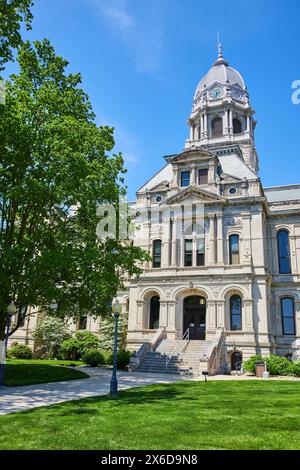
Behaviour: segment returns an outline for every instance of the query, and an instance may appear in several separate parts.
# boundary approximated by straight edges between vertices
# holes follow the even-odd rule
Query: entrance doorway
[[[189,329],[189,336],[191,340],[205,340],[206,320],[206,299],[201,296],[189,296],[184,299],[183,306],[183,333]]]

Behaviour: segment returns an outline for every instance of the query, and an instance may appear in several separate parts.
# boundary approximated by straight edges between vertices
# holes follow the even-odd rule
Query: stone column
[[[173,267],[177,266],[177,230],[176,223],[177,225],[177,220],[178,219],[174,218],[172,224],[172,231],[171,250],[171,266]]]
[[[175,318],[176,308],[175,310],[176,305],[176,301],[172,300],[173,301],[168,301],[167,304],[168,317],[167,322],[167,330],[171,331],[175,331],[176,327],[175,322],[176,319]]]
[[[163,301],[160,302],[160,307],[159,324],[159,328],[162,328],[167,326],[168,317],[167,312],[167,302]]]
[[[217,262],[220,266],[224,264],[224,249],[223,230],[223,214],[221,213],[222,214],[217,214]]]
[[[213,161],[210,161],[208,167],[208,184],[213,184],[215,181],[215,165]]]
[[[207,325],[206,327],[207,331],[211,331],[215,329],[216,327],[216,305],[214,301],[210,300],[208,300],[206,304],[207,310]]]
[[[225,301],[223,300],[221,301],[217,301],[217,328],[221,328],[225,329]]]
[[[251,236],[251,225],[250,227],[251,219],[251,214],[242,214],[243,226],[243,253],[240,253],[240,258],[242,254],[243,256],[242,260],[240,259],[240,262],[241,260],[243,264],[251,264],[252,260]]]
[[[209,215],[209,247],[208,260],[208,264],[215,264],[215,218],[212,214],[210,217]]]
[[[228,128],[229,134],[231,134],[233,133],[233,116],[232,109],[229,109],[229,130]]]
[[[184,267],[184,263],[185,247],[185,240],[182,234],[180,242],[180,266]]]
[[[144,301],[142,300],[138,300],[136,301],[137,305],[136,322],[136,329],[138,330],[142,330],[144,327],[145,320],[144,318],[145,314],[144,316],[145,305],[146,305]]]
[[[243,304],[244,316],[242,310],[242,327],[243,331],[253,332],[253,300],[249,299],[245,300],[244,300]]]
[[[191,184],[194,185],[196,184],[196,167],[194,162],[191,166]]]
[[[204,137],[207,137],[208,135],[208,116],[206,112],[204,114]]]

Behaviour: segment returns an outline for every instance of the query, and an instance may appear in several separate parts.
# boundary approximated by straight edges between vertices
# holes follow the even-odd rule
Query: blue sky
[[[216,31],[220,30],[224,55],[231,65],[241,72],[248,87],[252,105],[256,110],[256,143],[260,161],[260,176],[265,186],[295,183],[300,183],[299,168],[299,140],[300,106],[293,105],[291,99],[291,83],[300,78],[299,62],[300,42],[299,24],[300,10],[300,0],[238,0],[232,1],[170,0],[63,0],[35,0],[33,30],[26,36],[32,39],[50,38],[58,53],[70,61],[70,71],[80,71],[83,76],[83,87],[90,96],[99,124],[113,125],[116,130],[116,149],[123,152],[128,170],[127,179],[129,199],[133,198],[136,190],[163,165],[162,155],[175,153],[181,150],[188,135],[187,120],[191,109],[192,99],[197,83],[207,71],[216,57]]]

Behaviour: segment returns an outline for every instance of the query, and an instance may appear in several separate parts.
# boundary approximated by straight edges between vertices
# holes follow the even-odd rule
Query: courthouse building
[[[132,204],[138,229],[134,237],[134,243],[147,249],[152,256],[138,279],[131,279],[119,297],[122,302],[129,301],[128,347],[138,352],[132,363],[133,367],[150,371],[160,370],[169,364],[170,371],[175,369],[190,370],[207,369],[211,372],[222,371],[238,368],[241,362],[254,354],[278,354],[294,360],[300,358],[300,184],[264,188],[259,176],[259,159],[255,145],[255,115],[243,76],[224,60],[220,44],[217,59],[208,72],[200,81],[196,89],[188,122],[189,136],[181,153],[166,156],[163,167],[136,192],[136,201]]]

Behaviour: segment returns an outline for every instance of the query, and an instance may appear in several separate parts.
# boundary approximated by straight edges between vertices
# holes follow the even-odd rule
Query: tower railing
[[[166,371],[167,373],[168,366],[172,358],[175,355],[179,353],[184,351],[187,346],[190,339],[190,334],[189,327],[178,340],[177,338],[175,345],[174,346],[167,355],[166,358]]]

